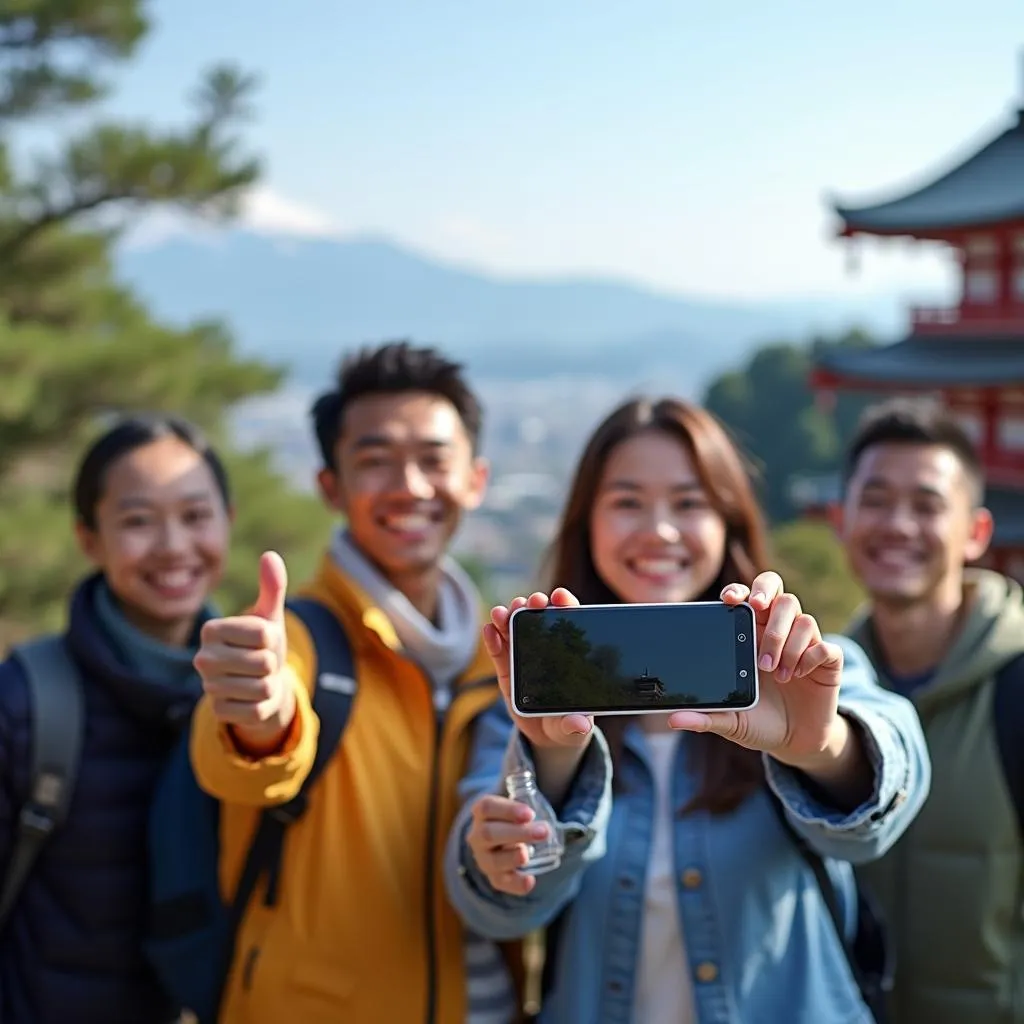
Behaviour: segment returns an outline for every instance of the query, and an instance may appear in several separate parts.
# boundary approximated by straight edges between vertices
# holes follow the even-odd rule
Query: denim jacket
[[[676,820],[674,834],[679,910],[699,1024],[872,1024],[813,876],[762,790],[730,814],[692,813]],[[541,1024],[630,1024],[655,800],[642,729],[628,730],[622,767],[625,786],[608,814],[607,745],[593,742],[561,817],[567,840],[567,854],[558,870],[539,877],[533,892],[524,898],[496,893],[478,870],[464,841],[469,825],[467,804],[452,831],[445,868],[450,898],[470,929],[496,939],[515,937],[549,924],[562,911],[551,990],[545,994]],[[920,723],[911,702],[880,687],[862,650],[848,639],[835,637],[846,655],[839,700],[840,711],[859,726],[875,776],[871,799],[847,815],[822,803],[804,783],[801,774],[765,756],[766,781],[784,805],[789,821],[828,862],[851,937],[856,927],[852,865],[880,857],[908,827],[927,797],[932,772]],[[513,736],[504,750],[496,742],[471,766],[466,793],[493,789],[495,775],[511,758],[526,756],[525,745]],[[679,748],[674,774],[673,804],[680,807],[692,797],[699,780],[690,769],[685,736]]]

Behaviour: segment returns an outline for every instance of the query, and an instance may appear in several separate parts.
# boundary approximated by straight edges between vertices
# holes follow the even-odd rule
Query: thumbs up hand
[[[275,552],[266,552],[261,557],[257,600],[246,615],[212,620],[204,624],[201,633],[201,646],[193,661],[217,719],[232,728],[241,744],[252,754],[269,752],[279,746],[295,714],[295,697],[291,682],[284,672],[287,653],[284,619],[284,605],[287,588],[287,574],[283,560]]]

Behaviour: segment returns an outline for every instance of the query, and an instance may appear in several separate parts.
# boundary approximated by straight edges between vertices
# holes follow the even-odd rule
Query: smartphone
[[[572,713],[595,715],[666,713],[678,710],[748,710],[759,700],[754,610],[747,604],[729,605],[716,601],[670,604],[628,604],[516,609],[508,620],[512,708],[520,716],[559,716]]]

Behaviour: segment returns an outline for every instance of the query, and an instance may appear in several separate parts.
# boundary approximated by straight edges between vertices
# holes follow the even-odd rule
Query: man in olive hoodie
[[[883,685],[911,697],[922,719],[933,763],[931,798],[891,853],[862,871],[862,879],[881,901],[896,949],[897,977],[892,1003],[893,1024],[1019,1024],[1024,1021],[1024,941],[1022,843],[1013,793],[1020,794],[1024,753],[1018,740],[1009,746],[1018,753],[1005,764],[994,721],[1024,737],[1024,606],[1020,585],[995,572],[964,568],[984,555],[994,530],[990,513],[983,506],[983,472],[971,441],[952,417],[931,403],[900,400],[869,409],[847,453],[841,530],[850,564],[870,598],[847,632],[867,650]]]

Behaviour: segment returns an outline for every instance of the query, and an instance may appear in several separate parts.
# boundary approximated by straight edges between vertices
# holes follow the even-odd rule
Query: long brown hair
[[[544,574],[549,587],[566,586],[583,604],[616,603],[622,601],[599,576],[592,557],[590,521],[605,466],[614,448],[639,433],[660,431],[681,442],[687,450],[708,500],[726,524],[726,551],[720,573],[700,600],[717,600],[723,587],[732,582],[752,583],[754,577],[768,566],[767,530],[752,487],[752,474],[741,453],[717,419],[707,411],[674,398],[656,400],[636,398],[619,405],[594,431],[578,463],[557,533],[546,557]],[[712,735],[693,735],[694,759],[702,777],[698,793],[681,813],[702,809],[725,814],[737,807],[764,782],[761,755]],[[602,729],[609,742],[616,767],[622,761],[624,732],[631,718],[613,716],[602,721]]]

